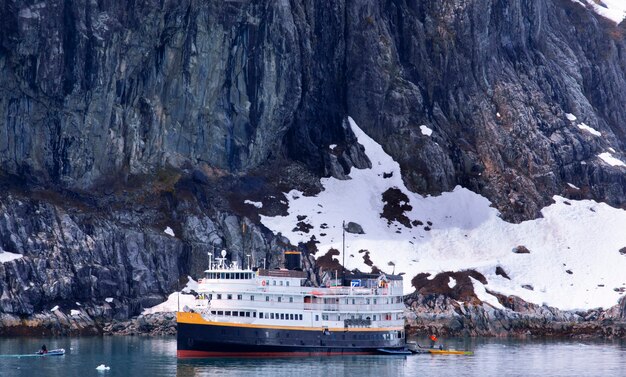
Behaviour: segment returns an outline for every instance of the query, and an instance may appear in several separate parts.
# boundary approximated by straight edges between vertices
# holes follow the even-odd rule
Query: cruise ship
[[[371,354],[401,350],[405,347],[403,288],[401,276],[378,274],[353,274],[340,277],[327,287],[312,287],[307,282],[306,273],[300,270],[300,252],[290,251],[285,254],[287,269],[239,268],[236,263],[229,266],[225,264],[224,251],[216,264],[211,263],[198,285],[198,296],[193,307],[187,307],[177,313],[177,356],[181,358],[194,357],[241,357],[346,355]]]

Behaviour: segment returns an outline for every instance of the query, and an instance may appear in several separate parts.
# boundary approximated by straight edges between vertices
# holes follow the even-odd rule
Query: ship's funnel
[[[285,254],[285,265],[286,269],[291,270],[301,270],[301,252],[297,251],[286,251]]]

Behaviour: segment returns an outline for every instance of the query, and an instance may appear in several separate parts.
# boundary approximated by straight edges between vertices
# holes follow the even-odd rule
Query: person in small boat
[[[436,343],[438,339],[437,338],[435,335],[431,335],[430,338],[431,341],[430,348],[435,348]]]
[[[39,354],[47,354],[48,352],[46,345],[44,345],[46,344],[42,345],[41,350],[40,348]]]
[[[432,349],[439,348],[437,349],[443,350],[444,348],[443,344],[439,344],[438,348],[437,346],[436,348],[436,343],[438,340],[438,339],[435,335],[431,335],[430,338],[431,342],[430,347]]]

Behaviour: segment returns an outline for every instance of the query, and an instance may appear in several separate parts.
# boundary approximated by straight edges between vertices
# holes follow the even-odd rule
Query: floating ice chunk
[[[101,371],[110,370],[110,367],[105,365],[106,364],[100,364],[97,368],[96,366],[96,370]]]
[[[433,131],[428,127],[425,125],[421,125],[420,128],[422,134],[426,136],[431,136]]]

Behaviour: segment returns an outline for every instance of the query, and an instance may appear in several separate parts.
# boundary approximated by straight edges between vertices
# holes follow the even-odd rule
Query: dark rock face
[[[474,270],[466,270],[455,272],[448,271],[440,273],[433,277],[428,273],[421,273],[411,279],[411,283],[417,293],[423,295],[441,294],[454,300],[463,301],[476,301],[478,300],[475,294],[473,284],[470,277],[484,284],[488,283],[486,279],[481,273]]]
[[[612,146],[624,161],[626,112],[616,99],[626,97],[625,65],[620,52],[624,47],[624,24],[616,26],[586,11],[583,7],[568,0],[550,1],[515,1],[499,2],[490,0],[429,2],[379,1],[352,1],[347,7],[348,53],[348,111],[360,126],[382,144],[400,164],[408,187],[418,192],[439,192],[461,184],[490,198],[509,220],[518,220],[536,216],[540,208],[551,201],[545,193],[565,193],[568,182],[581,188],[581,196],[599,199],[618,206],[626,203],[624,169],[612,167],[600,161],[596,156]],[[573,113],[582,122],[602,132],[600,139],[582,131],[566,118],[566,113]],[[420,124],[434,129],[431,138],[421,134]]]
[[[487,0],[423,3],[398,1],[320,1],[307,4],[288,2],[198,2],[188,1],[146,1],[135,4],[56,1],[27,5],[9,1],[3,6],[0,47],[0,161],[3,170],[41,183],[87,189],[102,181],[152,173],[160,167],[209,166],[231,172],[248,172],[276,155],[298,159],[319,174],[343,177],[351,166],[366,167],[369,163],[344,124],[348,114],[400,162],[409,188],[424,193],[436,193],[461,184],[489,197],[510,220],[534,217],[554,193],[567,193],[567,181],[582,189],[576,195],[622,205],[626,199],[623,168],[608,166],[595,156],[611,147],[622,157],[626,135],[626,81],[620,51],[625,47],[623,26],[616,26],[568,0],[527,2],[519,0],[504,3]],[[574,126],[581,121],[603,133],[598,138]],[[420,124],[434,129],[431,137],[420,134]],[[572,113],[579,118],[572,124],[564,114]]]
[[[0,246],[6,251],[24,254],[24,258],[0,265],[0,311],[20,318],[58,306],[67,313],[80,300],[91,318],[123,319],[164,298],[187,273],[197,278],[207,264],[207,253],[227,249],[229,258],[242,262],[249,253],[254,261],[278,267],[289,241],[259,225],[259,215],[277,215],[286,211],[281,194],[295,187],[307,194],[319,191],[319,176],[345,178],[351,168],[372,166],[347,125],[348,114],[400,163],[408,187],[423,194],[435,194],[461,184],[488,197],[507,219],[517,221],[535,216],[554,194],[601,200],[620,207],[626,203],[624,168],[608,166],[596,156],[612,148],[623,161],[626,138],[625,24],[616,27],[569,0],[507,1],[316,1],[307,3],[283,1],[177,1],[103,2],[58,0],[35,3],[10,0],[0,4],[0,230]],[[317,283],[313,255],[305,255],[303,263]],[[603,133],[600,138],[578,128],[580,121]],[[244,198],[263,203],[262,209],[243,202]],[[421,133],[421,124],[434,130],[430,137]],[[170,225],[176,236],[162,233]],[[565,114],[572,113],[579,119],[571,122]],[[113,304],[102,300],[114,296]]]
[[[248,171],[278,152],[296,155],[316,170],[330,172],[334,163],[348,169],[355,162],[363,166],[367,161],[344,128],[343,87],[341,73],[345,62],[343,28],[344,9],[341,4],[317,2],[310,6],[292,5],[288,2],[257,3],[245,1],[212,3],[189,1],[145,1],[137,4],[52,1],[29,6],[11,2],[4,5],[0,62],[0,118],[5,126],[0,129],[0,161],[4,170],[42,182],[83,189],[108,178],[150,173],[162,166],[179,167],[204,164],[231,172]],[[339,157],[330,155],[327,146],[331,143],[340,144],[344,151]]]
[[[31,191],[29,196],[9,194],[0,198],[0,250],[23,254],[22,258],[0,264],[0,312],[10,316],[0,318],[0,323],[15,329],[5,333],[21,334],[22,319],[41,313],[42,317],[36,320],[37,326],[43,327],[41,334],[80,333],[97,332],[101,330],[102,321],[121,320],[137,315],[144,309],[162,302],[168,294],[183,287],[187,280],[179,281],[179,277],[190,275],[198,279],[208,264],[207,252],[217,256],[222,249],[228,249],[228,258],[242,265],[250,254],[250,261],[257,266],[263,260],[270,269],[283,264],[283,252],[289,244],[283,238],[274,236],[250,221],[228,213],[215,213],[216,222],[203,214],[183,211],[187,203],[182,203],[167,215],[143,206],[138,202],[127,208],[107,208],[105,198],[95,198],[91,207],[62,197],[45,201],[33,198],[48,195],[48,191]],[[64,332],[55,328],[59,325],[47,325],[56,319],[65,327]],[[174,228],[175,236],[164,233],[166,223]],[[79,311],[84,321],[72,315],[72,311]],[[48,202],[64,200],[65,207]],[[171,218],[179,213],[185,217]],[[59,310],[51,311],[57,305]]]
[[[3,313],[30,314],[52,308],[52,303],[70,303],[65,309],[76,308],[75,302],[103,302],[108,297],[122,297],[132,299],[122,311],[124,316],[131,314],[141,307],[155,303],[154,296],[160,297],[176,286],[184,247],[178,240],[156,232],[122,227],[107,220],[87,219],[87,215],[74,216],[55,206],[10,197],[0,204],[4,216],[0,220],[0,240],[3,250],[24,253],[26,257],[0,265],[0,290],[3,294],[0,304]]]

